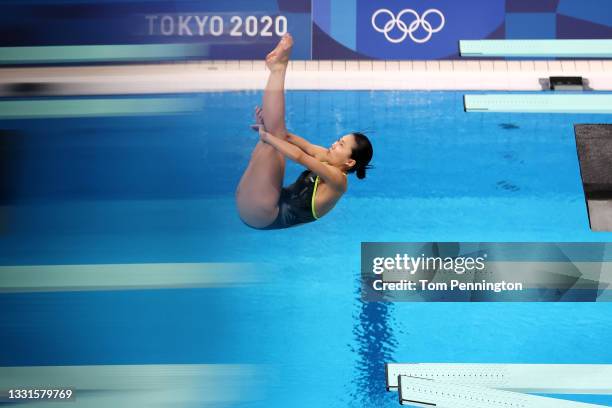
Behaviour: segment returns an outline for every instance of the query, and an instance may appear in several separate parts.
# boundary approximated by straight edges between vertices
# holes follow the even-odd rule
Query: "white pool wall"
[[[290,61],[285,88],[291,90],[447,90],[536,91],[542,88],[539,79],[554,76],[581,76],[587,79],[590,88],[600,91],[612,91],[612,60],[455,60],[433,61],[392,61],[321,60],[317,61]],[[50,84],[48,93],[59,95],[112,94],[147,94],[245,90],[260,90],[264,88],[267,75],[264,61],[199,61],[128,65],[4,68],[0,68],[0,96],[10,95],[15,84],[26,83]]]

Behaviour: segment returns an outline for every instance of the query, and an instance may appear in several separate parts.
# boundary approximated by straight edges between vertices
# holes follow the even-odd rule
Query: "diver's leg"
[[[284,85],[287,66],[293,43],[292,37],[287,33],[280,41],[277,46],[266,58],[266,64],[270,71],[263,97],[263,117],[266,129],[270,133],[278,137],[284,138],[286,134],[285,117],[285,104]]]
[[[278,213],[278,203],[282,189],[285,166],[284,157],[280,156],[274,147],[259,140],[251,156],[251,160],[240,181],[236,193],[236,199],[239,215],[244,222],[253,227],[260,228],[267,226],[274,221]]]
[[[278,203],[282,188],[285,168],[285,157],[273,147],[269,145],[259,141],[252,154],[250,162],[241,179],[236,192],[236,200],[240,216],[245,223],[258,228],[264,227],[272,223],[278,214]],[[266,130],[270,133],[282,138],[286,134],[285,119],[284,83],[287,64],[293,41],[290,35],[285,35],[274,50],[265,59],[270,72],[263,98],[263,114]]]

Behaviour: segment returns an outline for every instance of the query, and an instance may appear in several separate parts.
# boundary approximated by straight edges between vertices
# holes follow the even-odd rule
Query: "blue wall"
[[[200,58],[221,59],[260,59],[267,53],[283,32],[290,31],[296,40],[293,58],[301,59],[440,59],[457,57],[459,39],[573,38],[612,38],[612,6],[609,0],[413,0],[289,0],[235,0],[228,2],[217,0],[152,0],[146,1],[110,0],[0,0],[0,46],[178,43],[196,43],[206,45]]]
[[[206,52],[198,58],[223,59],[261,59],[278,40],[280,34],[289,31],[295,36],[294,58],[309,59],[311,55],[311,0],[234,0],[227,2],[216,0],[131,0],[88,0],[14,1],[0,0],[0,46],[86,45],[105,44],[129,44],[196,43],[205,45]]]
[[[401,0],[342,0],[343,8],[334,6],[337,0],[313,0],[313,59],[345,58],[366,59],[439,59],[458,57],[458,41],[474,39],[589,39],[612,38],[612,5],[609,0],[414,0],[408,2]],[[394,19],[401,15],[400,23]]]

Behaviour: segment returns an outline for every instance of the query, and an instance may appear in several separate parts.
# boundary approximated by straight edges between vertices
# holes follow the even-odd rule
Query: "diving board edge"
[[[406,376],[400,376],[399,381],[400,390],[399,394],[400,404],[408,404],[428,407],[435,406],[441,408],[455,408],[460,407],[481,408],[490,408],[494,406],[514,406],[526,408],[603,408],[602,404],[598,405],[568,400],[533,395],[510,391],[489,388],[481,386],[452,383],[435,379],[428,379]]]
[[[608,39],[490,39],[486,40],[459,40],[459,52],[462,57],[508,57],[513,58],[517,57],[540,58],[570,58],[574,59],[595,58],[601,58],[605,59],[612,58],[612,40]]]
[[[501,364],[419,363],[387,363],[385,367],[387,391],[396,391],[399,386],[399,377],[403,376],[427,379],[457,384],[480,386],[495,389],[515,392],[532,393],[571,394],[592,394],[603,395],[612,394],[612,364]]]
[[[591,92],[574,93],[548,92],[533,93],[481,94],[466,94],[463,99],[465,112],[496,112],[519,113],[557,113],[590,114],[612,114],[612,94]]]

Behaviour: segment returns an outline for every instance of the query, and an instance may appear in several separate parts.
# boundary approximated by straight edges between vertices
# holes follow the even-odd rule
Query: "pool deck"
[[[316,61],[290,61],[285,88],[292,90],[445,90],[537,91],[542,89],[541,79],[553,76],[581,76],[587,79],[589,88],[599,91],[612,91],[612,60],[455,60],[433,61],[343,61],[320,60]],[[239,90],[261,90],[265,85],[267,71],[263,61],[249,61],[197,61],[154,64],[9,68],[0,68],[0,96],[73,95],[135,94],[182,93]]]

